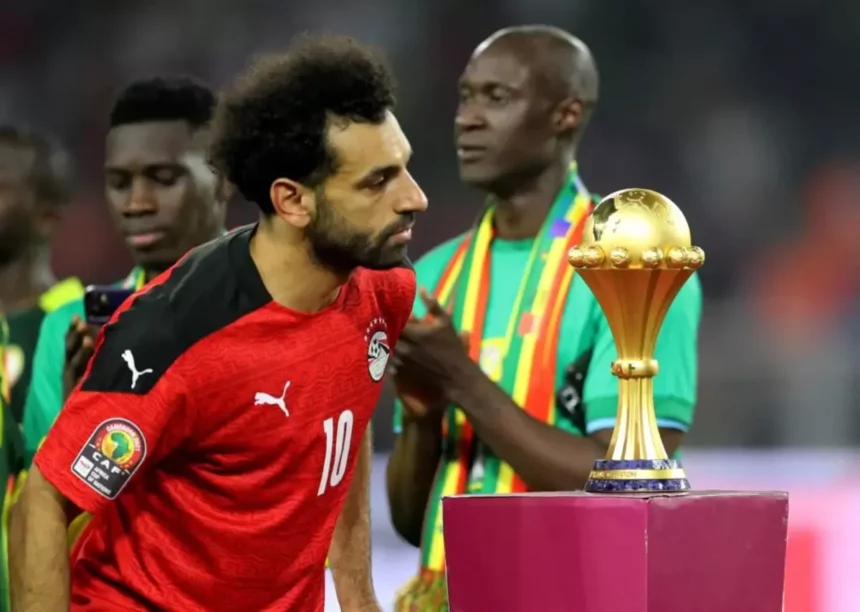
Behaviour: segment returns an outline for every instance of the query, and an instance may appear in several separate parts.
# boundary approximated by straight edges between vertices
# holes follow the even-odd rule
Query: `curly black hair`
[[[393,75],[382,55],[348,37],[303,35],[294,41],[287,53],[259,58],[220,98],[213,125],[212,163],[232,182],[247,200],[255,202],[266,215],[275,212],[269,196],[271,184],[278,178],[288,178],[314,188],[336,171],[337,159],[327,144],[326,131],[329,120],[334,117],[351,121],[380,124],[395,103]]]
[[[73,187],[73,166],[70,154],[54,136],[44,131],[21,125],[1,125],[0,130],[0,144],[32,151],[34,156],[30,179],[33,188],[39,201],[52,206],[63,206],[71,200]]]
[[[203,128],[211,122],[216,102],[216,97],[212,90],[202,82],[187,76],[155,77],[135,81],[127,85],[120,93],[115,101],[109,116],[109,127],[113,128],[118,126],[153,121],[186,121],[193,130]]]

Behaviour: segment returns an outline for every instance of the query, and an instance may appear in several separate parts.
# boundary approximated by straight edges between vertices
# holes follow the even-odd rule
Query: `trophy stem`
[[[619,379],[619,402],[616,424],[606,456],[607,460],[634,460],[646,457],[652,459],[668,459],[657,425],[653,400],[653,380],[650,376],[645,378]]]
[[[686,491],[690,488],[685,472],[678,461],[669,458],[662,442],[655,414],[653,398],[653,378],[658,372],[658,363],[652,359],[619,359],[612,363],[612,371],[619,379],[619,405],[616,423],[608,450],[604,459],[596,461],[585,487],[588,492],[619,492]]]

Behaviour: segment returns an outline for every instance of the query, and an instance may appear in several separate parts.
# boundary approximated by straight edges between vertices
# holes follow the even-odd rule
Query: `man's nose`
[[[472,104],[461,104],[458,108],[455,117],[455,130],[458,132],[466,132],[486,126],[486,122],[482,114]]]
[[[130,216],[153,213],[157,211],[157,204],[149,182],[145,179],[141,177],[136,177],[132,182],[129,198],[122,212]]]
[[[425,193],[411,175],[407,173],[408,183],[405,188],[406,190],[402,198],[399,199],[399,204],[398,213],[406,213],[425,212],[428,206],[428,201]]]

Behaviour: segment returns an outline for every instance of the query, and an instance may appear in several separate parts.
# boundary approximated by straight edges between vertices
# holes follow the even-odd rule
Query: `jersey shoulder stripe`
[[[250,255],[250,239],[254,232],[254,225],[240,228],[193,250],[174,266],[130,299],[102,330],[93,359],[81,387],[81,391],[127,393],[141,395],[149,393],[165,375],[173,364],[196,343],[228,326],[271,301]]]

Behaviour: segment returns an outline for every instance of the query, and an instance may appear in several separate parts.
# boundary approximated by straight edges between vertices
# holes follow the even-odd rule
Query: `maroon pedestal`
[[[788,494],[779,492],[703,492],[645,495],[567,493],[494,496],[455,496],[442,500],[450,612],[781,612],[788,518]]]

